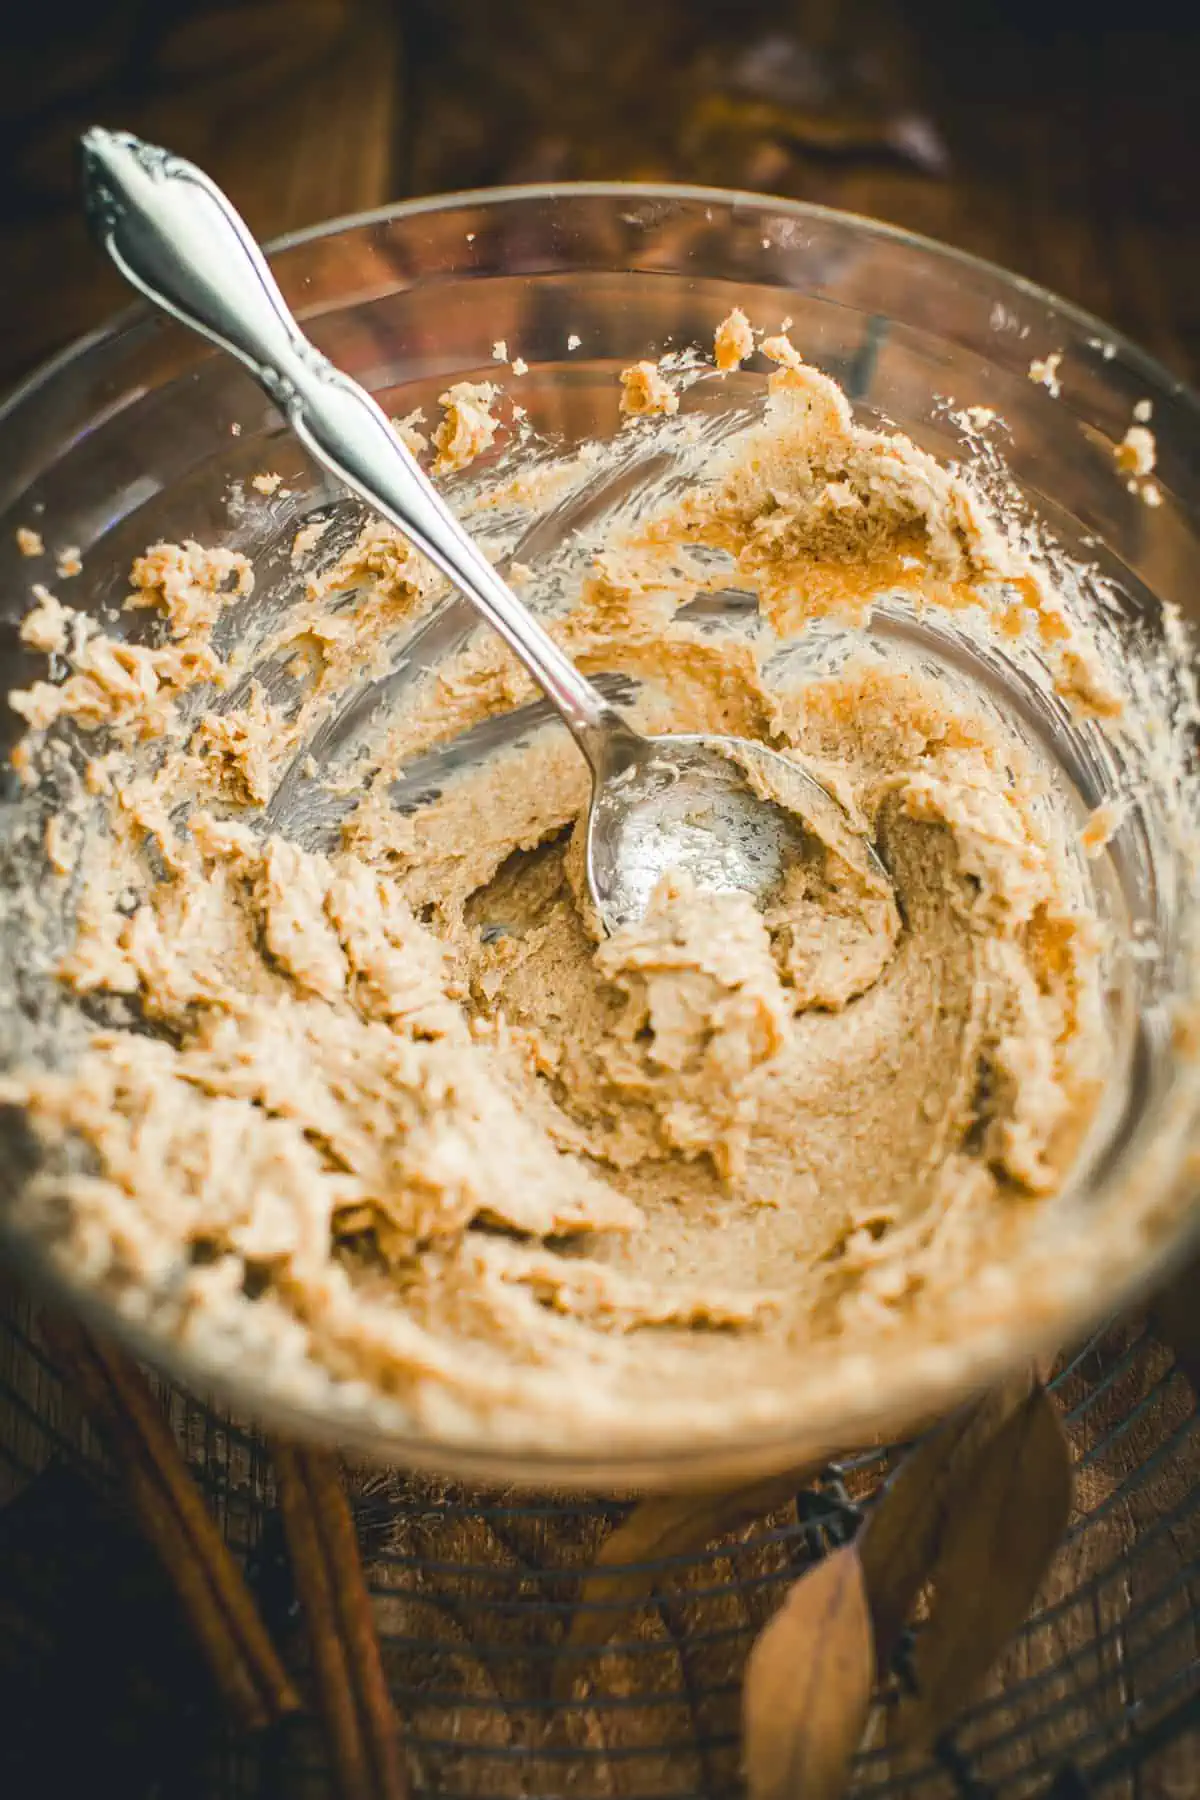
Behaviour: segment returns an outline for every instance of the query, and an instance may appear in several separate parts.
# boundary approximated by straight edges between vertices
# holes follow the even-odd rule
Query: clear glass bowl
[[[943,458],[963,457],[962,407],[990,407],[1003,421],[1002,456],[1034,513],[1118,592],[1133,647],[1159,645],[1175,614],[1199,621],[1200,402],[1162,368],[1096,320],[1004,271],[868,220],[759,197],[693,189],[587,185],[494,191],[404,204],[286,240],[272,259],[284,293],[318,344],[397,414],[427,408],[450,381],[494,375],[490,346],[499,338],[531,365],[519,392],[534,427],[568,447],[618,427],[616,371],[632,360],[708,341],[733,302],[763,325],[787,318],[803,355],[842,382],[863,422],[892,424]],[[110,1310],[81,1283],[70,1286],[71,1300],[193,1386],[210,1388],[280,1429],[337,1440],[391,1460],[524,1481],[618,1485],[730,1480],[851,1444],[935,1411],[1021,1356],[1056,1344],[1149,1284],[1192,1238],[1189,1155],[1196,1107],[1193,1033],[1185,1028],[1195,969],[1197,888],[1191,858],[1150,809],[1117,836],[1103,871],[1126,942],[1153,940],[1155,952],[1122,959],[1120,1049],[1101,1128],[1035,1271],[1019,1337],[978,1308],[965,1307],[954,1343],[914,1340],[885,1364],[846,1354],[797,1385],[791,1405],[710,1442],[600,1442],[557,1455],[524,1437],[518,1420],[490,1436],[468,1428],[430,1440],[380,1412],[351,1383],[331,1388],[320,1404],[297,1400],[268,1369],[205,1368]],[[43,672],[15,635],[37,570],[15,551],[17,526],[43,528],[54,546],[78,545],[86,566],[69,599],[95,609],[118,597],[129,560],[151,541],[184,537],[236,543],[257,553],[290,539],[306,509],[329,495],[260,392],[235,365],[139,309],[71,349],[27,382],[0,412],[0,614],[6,690]],[[1149,507],[1115,474],[1113,452],[1141,400],[1152,405],[1162,505]],[[1104,760],[1088,737],[1032,718],[1084,806],[1104,794]],[[229,483],[266,468],[282,472],[291,495],[230,524]],[[11,1251],[29,1274],[62,1285],[36,1243],[9,1229]],[[1059,398],[1029,378],[1030,360],[1061,352]],[[0,1010],[0,1050],[9,1061],[22,1024],[13,1005]],[[940,660],[963,652],[934,630],[922,650]],[[721,389],[732,406],[761,378],[744,375]],[[17,738],[17,720],[4,716],[5,749]],[[13,788],[1,811],[6,831],[16,802]],[[9,1168],[19,1166],[19,1135],[12,1132]],[[10,931],[3,953],[21,956]]]

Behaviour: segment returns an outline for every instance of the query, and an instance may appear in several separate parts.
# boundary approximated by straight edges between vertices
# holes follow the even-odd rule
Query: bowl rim
[[[516,202],[581,198],[667,200],[780,213],[790,217],[853,226],[869,236],[928,254],[948,265],[998,281],[1030,301],[1051,309],[1084,336],[1098,337],[1113,345],[1125,365],[1200,417],[1200,391],[1128,335],[1079,304],[1002,265],[931,236],[869,215],[805,200],[774,196],[758,191],[690,184],[607,181],[569,181],[476,187],[410,197],[351,213],[340,214],[264,241],[269,259],[345,232],[456,209],[500,207]],[[51,381],[89,353],[117,340],[125,331],[158,315],[148,301],[140,300],[117,311],[34,366],[7,394],[0,395],[0,426]]]
[[[280,1425],[373,1458],[484,1481],[510,1481],[553,1490],[569,1484],[600,1491],[631,1484],[652,1489],[751,1478],[783,1469],[814,1442],[809,1420],[778,1421],[773,1428],[729,1431],[652,1454],[644,1442],[554,1453],[547,1446],[467,1439],[414,1427],[394,1432],[369,1419],[272,1393],[263,1409],[257,1409],[258,1384],[239,1367],[195,1366],[185,1349],[123,1310],[89,1283],[80,1283],[28,1240],[5,1229],[6,1248],[16,1267],[44,1292],[56,1296],[174,1379],[190,1386],[201,1376],[200,1398],[248,1412],[262,1430]],[[1124,334],[1087,310],[992,261],[901,226],[838,208],[743,190],[671,183],[560,182],[466,189],[415,197],[322,221],[275,238],[264,247],[271,258],[347,233],[428,215],[575,199],[668,201],[834,224],[880,242],[892,243],[1032,302],[1078,333],[1113,345],[1123,367],[1181,406],[1200,426],[1200,393]],[[1056,1347],[1066,1318],[1081,1330],[1136,1300],[1191,1254],[1200,1240],[1200,1208],[1159,1241],[1107,1303],[1064,1303],[1059,1314],[1028,1339],[1031,1353]],[[0,427],[92,352],[119,347],[122,337],[158,319],[150,303],[137,300],[31,369],[0,402]],[[909,1375],[908,1396],[947,1406],[1012,1365],[1012,1347],[980,1342],[956,1368]],[[868,1434],[881,1419],[870,1399],[846,1406],[843,1424]],[[826,1441],[832,1455],[844,1444],[840,1430]]]

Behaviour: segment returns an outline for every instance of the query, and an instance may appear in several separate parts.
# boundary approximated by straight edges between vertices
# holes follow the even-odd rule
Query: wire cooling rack
[[[602,1652],[565,1645],[583,1573],[629,1503],[476,1490],[399,1474],[352,1474],[353,1501],[390,1685],[405,1735],[414,1797],[430,1800],[733,1800],[738,1793],[740,1675],[751,1643],[797,1573],[854,1532],[895,1454],[882,1448],[842,1459],[780,1510],[699,1556],[668,1557],[642,1567],[655,1578],[652,1598],[619,1616]],[[880,1747],[860,1754],[852,1794],[862,1800],[1189,1800],[1200,1794],[1200,1489],[1193,1394],[1168,1352],[1134,1323],[1109,1326],[1067,1361],[1052,1383],[1074,1447],[1077,1511],[1040,1600],[986,1691],[923,1761],[899,1765]],[[230,1544],[243,1558],[273,1633],[303,1682],[303,1649],[264,1444],[249,1430],[176,1388],[161,1393],[183,1447]],[[101,1491],[111,1482],[98,1444],[35,1338],[29,1304],[14,1294],[0,1308],[0,1516],[58,1467],[80,1471]],[[303,1720],[264,1745],[234,1745],[189,1715],[197,1738],[169,1740],[188,1783],[159,1780],[145,1791],[221,1800],[317,1800],[329,1793],[318,1733]],[[572,1698],[555,1698],[551,1680],[574,1661]],[[17,1620],[20,1631],[37,1635],[37,1617]]]

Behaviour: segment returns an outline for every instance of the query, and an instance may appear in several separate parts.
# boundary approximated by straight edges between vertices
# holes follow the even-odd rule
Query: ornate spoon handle
[[[323,466],[374,509],[395,524],[470,599],[510,646],[559,712],[597,773],[612,767],[614,746],[633,737],[631,729],[525,609],[455,518],[371,397],[305,338],[247,226],[221,191],[196,165],[129,135],[93,128],[82,139],[85,206],[95,234],[125,278],[153,303],[240,360],[284,414],[291,428]]]

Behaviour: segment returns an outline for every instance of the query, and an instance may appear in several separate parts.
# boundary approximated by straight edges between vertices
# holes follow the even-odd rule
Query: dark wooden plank
[[[194,7],[172,1],[150,8],[128,4],[102,9],[79,26],[70,54],[63,57],[37,17],[23,21],[24,52],[11,60],[0,96],[0,139],[9,173],[0,206],[7,265],[0,295],[0,387],[128,300],[128,292],[86,237],[75,192],[74,145],[80,132],[94,122],[126,127],[197,160],[225,186],[257,234],[268,238],[341,213],[372,207],[390,196],[399,88],[397,20],[386,0],[243,0],[243,4]],[[63,8],[53,0],[48,10],[51,29]],[[25,71],[24,86],[12,78],[15,64]]]

